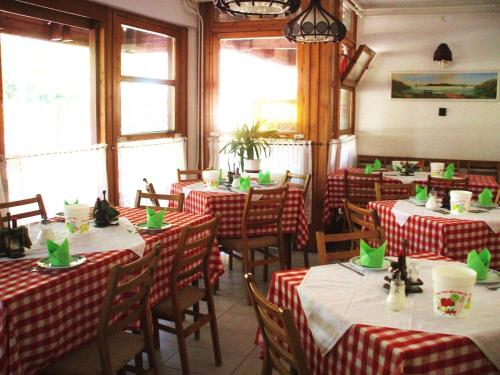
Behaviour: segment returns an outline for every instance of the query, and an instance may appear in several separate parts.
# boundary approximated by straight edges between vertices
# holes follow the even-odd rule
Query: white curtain
[[[8,200],[12,201],[32,197],[39,193],[42,197],[49,217],[63,210],[64,200],[71,201],[78,199],[80,203],[93,205],[97,196],[107,189],[106,160],[106,145],[100,144],[93,147],[37,154],[10,156],[5,159],[6,176],[8,180]],[[2,187],[5,187],[5,179],[3,178]]]
[[[356,158],[357,154],[356,143],[356,139],[355,135],[351,135],[347,136],[342,136],[338,139],[334,139],[330,140],[329,145],[329,152],[328,173],[338,169],[347,168],[351,168],[356,166]]]
[[[186,169],[186,138],[180,137],[175,138],[164,138],[156,140],[125,142],[118,144],[120,205],[131,207],[133,206],[137,190],[144,190],[143,178],[147,178],[149,182],[153,183],[157,193],[169,193],[171,184],[177,181],[177,169]]]
[[[265,171],[269,170],[272,174],[282,174],[287,170],[295,173],[307,175],[312,173],[312,158],[311,141],[286,139],[277,139],[275,140],[270,140],[271,151],[268,157],[261,156],[261,169]],[[228,154],[219,152],[224,145],[231,140],[231,137],[209,137],[210,166],[216,169],[220,168],[227,170],[228,164],[239,166],[239,160]],[[312,187],[311,184],[306,201],[306,210],[310,218],[311,207]]]

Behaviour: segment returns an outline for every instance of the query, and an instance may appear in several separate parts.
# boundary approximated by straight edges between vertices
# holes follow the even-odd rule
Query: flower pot
[[[259,172],[260,170],[260,159],[248,159],[246,160],[245,161],[245,171],[248,172]]]

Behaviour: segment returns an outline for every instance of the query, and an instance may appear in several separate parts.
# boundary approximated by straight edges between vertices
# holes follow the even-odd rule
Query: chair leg
[[[244,274],[248,273],[249,271],[250,265],[249,252],[250,250],[246,248],[245,248],[243,249],[242,250],[243,260],[243,264]],[[251,305],[251,301],[250,296],[248,290],[246,291],[247,301],[247,305],[249,306]]]
[[[212,291],[209,287],[207,290],[207,304],[208,312],[210,316],[210,326],[211,332],[212,342],[214,353],[215,362],[217,366],[222,366],[222,358],[219,338],[217,325],[217,321],[214,302],[213,297]]]
[[[232,270],[233,268],[233,250],[229,249],[226,250],[228,250],[227,253],[229,257],[229,269]]]
[[[284,237],[284,249],[279,249],[284,252],[284,262],[286,262],[286,268],[284,268],[284,264],[282,269],[291,269],[292,267],[292,246],[291,235],[286,234]]]
[[[199,307],[199,302],[198,302],[193,305],[193,310],[194,314],[193,318],[194,322],[198,321],[198,315],[200,310]],[[200,330],[199,330],[195,332],[195,339],[198,340],[200,339]]]
[[[134,360],[134,362],[136,369],[144,370],[143,361],[142,353],[139,353],[135,356]]]
[[[158,319],[154,319],[153,317],[153,341],[154,349],[159,350],[160,348],[159,332]]]
[[[251,273],[255,275],[255,268],[254,264],[255,260],[255,250],[253,249],[249,249],[250,257],[250,261],[251,263],[249,267]]]
[[[123,369],[118,370],[117,375],[126,375],[126,372],[125,368],[121,368]]]
[[[304,262],[304,266],[305,268],[309,268],[309,252],[307,248],[307,247],[303,249]]]
[[[268,280],[268,268],[269,268],[267,263],[265,263],[263,269],[263,281],[267,282]],[[264,255],[264,259],[267,260],[269,257],[269,253],[268,255],[269,248],[266,248],[265,251]]]
[[[177,315],[174,320],[175,320],[175,327],[177,334],[178,347],[182,370],[183,375],[190,375],[188,355],[187,353],[186,338],[185,338],[183,325],[181,317]]]
[[[262,368],[261,375],[272,375],[273,369],[272,364],[268,357],[267,352],[264,356],[263,364]]]

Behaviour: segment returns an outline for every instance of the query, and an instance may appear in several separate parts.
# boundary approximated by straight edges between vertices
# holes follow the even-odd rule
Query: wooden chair
[[[437,177],[433,177],[429,175],[427,182],[427,188],[429,193],[431,189],[434,189],[438,195],[442,195],[446,190],[469,190],[469,176],[461,178],[457,177],[450,179],[443,178]]]
[[[470,160],[466,162],[467,168],[467,174],[486,175],[492,176],[498,181],[500,174],[500,162],[488,161],[476,161]]]
[[[143,178],[143,182],[145,183],[145,189],[147,193],[152,194],[156,194],[156,192],[153,183],[147,182],[149,181],[145,178]],[[160,203],[158,199],[151,199],[151,202],[153,206],[160,207]]]
[[[362,240],[374,240],[379,244],[383,243],[382,239],[384,238],[383,232],[381,228],[374,230],[359,231],[348,233],[326,234],[322,231],[316,231],[316,238],[318,253],[318,260],[320,265],[324,265],[334,261],[343,261],[359,255],[359,249],[346,251],[341,251],[327,252],[327,245],[331,243],[350,241],[352,242]]]
[[[280,269],[285,269],[285,247],[282,229],[282,219],[285,202],[288,194],[289,187],[287,185],[271,189],[258,189],[250,188],[247,194],[242,220],[241,231],[241,238],[220,238],[219,242],[223,250],[229,254],[229,268],[232,270],[233,256],[243,260],[244,273],[252,272],[253,274],[256,266],[264,266],[264,280],[267,280],[268,272],[268,265],[271,263],[279,263]],[[254,236],[250,231],[259,229],[269,230],[275,233],[268,235]],[[269,253],[268,247],[278,247],[278,255],[275,256]],[[255,260],[255,252],[263,253],[263,259]],[[254,196],[261,196],[256,200]]]
[[[284,182],[290,186],[300,189],[303,193],[304,201],[305,201],[307,196],[310,184],[311,175],[305,175],[293,173],[287,170],[285,175]],[[309,266],[309,253],[307,249],[304,249],[303,253],[304,259],[304,265],[307,269]],[[295,234],[292,242],[292,246],[297,243]],[[289,264],[290,269],[292,264]],[[291,249],[292,252],[295,249]]]
[[[158,263],[161,246],[158,242],[149,254],[136,261],[124,266],[116,264],[111,270],[97,329],[97,337],[89,343],[63,356],[43,370],[43,374],[100,374],[109,375],[129,370],[139,374],[159,374],[158,363],[153,345],[151,318],[149,303],[149,292],[154,280],[154,273]],[[140,323],[140,333],[126,331],[131,323],[138,319]],[[143,350],[148,354],[149,369],[145,370],[142,365],[142,354]],[[129,361],[135,357],[135,366],[127,365]]]
[[[375,193],[377,201],[386,200],[390,200],[407,199],[410,197],[415,195],[415,186],[413,183],[405,184],[381,184],[377,181],[375,184]]]
[[[379,217],[376,211],[371,209],[367,209],[356,205],[344,200],[343,204],[344,206],[344,212],[350,234],[359,231],[379,231],[381,234],[380,241],[381,243],[385,241],[385,237],[382,228]],[[353,250],[358,242],[355,238],[351,242],[351,250]]]
[[[359,168],[365,168],[368,164],[373,164],[376,159],[378,159],[381,161],[383,168],[387,163],[387,158],[382,156],[362,155],[357,155],[356,162],[356,166]]]
[[[495,200],[495,203],[500,204],[500,188],[498,188],[497,193]]]
[[[209,258],[214,242],[218,221],[218,217],[207,222],[193,227],[188,226],[183,229],[175,254],[171,271],[169,277],[170,295],[152,308],[155,331],[155,346],[159,348],[159,329],[164,330],[177,336],[179,351],[183,374],[186,375],[190,373],[185,339],[195,332],[195,337],[199,339],[199,331],[205,324],[210,324],[215,361],[217,366],[221,365],[222,361],[213,296],[213,287],[210,280]],[[203,275],[204,288],[199,288],[196,281],[192,286],[185,286],[193,276],[200,273]],[[192,315],[194,322],[186,327],[182,326],[185,314]],[[206,302],[208,311],[205,315],[199,312],[199,304],[202,300]],[[158,320],[164,320],[174,322],[174,327],[161,324]]]
[[[363,205],[367,205],[367,203],[376,199],[375,192],[375,183],[382,184],[383,180],[382,173],[376,173],[368,174],[351,172],[345,169],[344,174],[344,185],[345,199],[350,202]]]
[[[20,213],[10,215],[10,220],[15,219],[17,220],[40,215],[43,220],[47,220],[47,215],[43,201],[42,196],[38,193],[35,197],[26,199],[8,202],[0,203],[0,226],[3,226],[7,219],[5,216],[1,216],[3,211],[13,207],[23,206],[33,204],[38,204],[38,209]]]
[[[178,182],[187,181],[202,181],[203,179],[202,174],[203,170],[183,170],[177,169],[177,172]]]
[[[160,207],[160,200],[164,200],[168,202],[172,202],[176,202],[176,206],[172,207],[167,202],[167,206],[161,208],[164,209],[168,212],[183,212],[184,194],[182,193],[176,195],[166,194],[157,194],[145,193],[140,190],[137,190],[135,202],[135,208],[146,208],[147,206],[141,204],[141,199],[149,199],[152,201],[158,201],[158,205],[153,206],[156,207]]]
[[[293,320],[290,309],[280,307],[268,301],[259,291],[252,274],[247,273],[245,276],[248,292],[250,296],[262,336],[265,344],[265,351],[263,365],[261,374],[266,375],[271,375],[274,369],[281,375],[297,374],[300,375],[308,375],[312,373],[308,369],[305,356],[296,326]]]

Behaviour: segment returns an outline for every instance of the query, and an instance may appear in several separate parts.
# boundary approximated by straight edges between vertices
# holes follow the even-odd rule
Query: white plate
[[[494,208],[498,208],[499,207],[498,204],[494,203],[491,204],[493,205],[487,206],[479,204],[479,202],[475,201],[477,202],[472,202],[472,206],[482,208],[490,209]]]
[[[358,256],[350,259],[350,263],[354,265],[356,267],[372,271],[383,271],[389,269],[391,263],[391,259],[385,258],[383,259],[383,263],[381,268],[374,268],[362,266],[360,260],[360,256]]]
[[[479,284],[489,284],[500,283],[500,272],[493,270],[489,270],[487,276],[488,277],[484,280],[477,280],[476,283]]]
[[[45,258],[38,261],[37,262],[37,266],[41,267],[42,268],[53,270],[62,270],[74,268],[79,266],[86,262],[86,257],[81,255],[73,255],[69,257],[71,258],[71,263],[67,266],[52,266],[49,261],[49,258]]]
[[[172,225],[171,223],[163,223],[161,227],[162,228],[148,228],[147,226],[147,222],[143,222],[135,225],[135,228],[139,231],[146,231],[150,232],[161,231],[169,228],[173,226]]]

